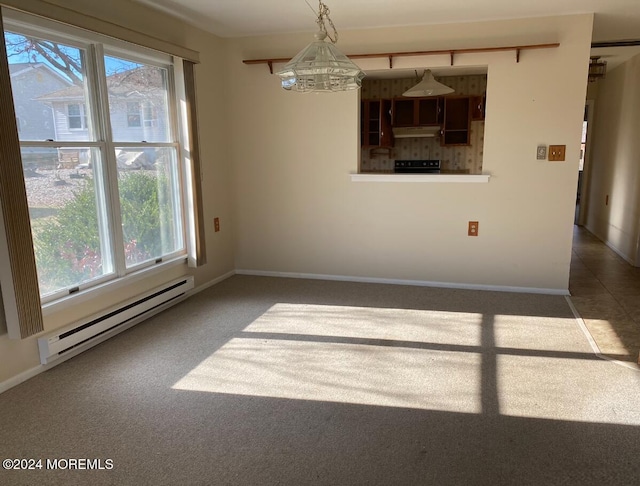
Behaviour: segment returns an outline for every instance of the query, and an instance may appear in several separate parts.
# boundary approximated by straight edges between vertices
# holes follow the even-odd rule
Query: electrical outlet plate
[[[220,230],[220,222],[218,217],[214,218],[214,230],[215,232],[219,232]]]
[[[548,161],[565,161],[566,145],[549,145],[549,156]]]
[[[468,236],[478,236],[478,231],[479,225],[478,221],[469,221],[468,226]]]
[[[537,148],[537,160],[545,160],[547,157],[547,146],[545,145],[539,145]]]

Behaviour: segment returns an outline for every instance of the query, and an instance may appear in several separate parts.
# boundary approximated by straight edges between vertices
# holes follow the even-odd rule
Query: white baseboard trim
[[[293,278],[341,281],[368,283],[373,283],[430,287],[470,290],[498,291],[502,292],[525,293],[544,294],[569,296],[569,289],[538,288],[526,287],[501,286],[430,281],[396,279],[334,275],[268,271],[241,269],[236,269],[235,273],[241,275]]]
[[[188,293],[189,296],[194,295],[225,280],[235,275],[237,271],[232,270],[224,274],[193,289]]]
[[[634,261],[627,255],[625,254],[620,250],[608,241],[602,240],[608,248],[609,248],[624,260],[632,266],[636,266]]]
[[[588,226],[584,226],[589,232],[603,243],[610,249],[624,260],[631,265],[635,267],[640,265],[636,265],[632,258],[627,255],[605,238]]]
[[[0,394],[30,379],[34,377],[47,369],[42,365],[37,366],[12,377],[5,381],[0,383]]]

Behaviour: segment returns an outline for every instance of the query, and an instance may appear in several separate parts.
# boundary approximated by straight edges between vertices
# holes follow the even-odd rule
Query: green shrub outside
[[[75,194],[73,199],[60,208],[56,217],[42,223],[34,234],[34,246],[41,293],[44,294],[101,276],[105,273],[102,260],[103,249],[100,244],[100,232],[93,180],[87,179],[85,186]],[[174,231],[175,217],[168,178],[163,174],[139,172],[121,172],[119,182],[120,203],[125,255],[127,266],[155,258],[175,249],[179,238]]]

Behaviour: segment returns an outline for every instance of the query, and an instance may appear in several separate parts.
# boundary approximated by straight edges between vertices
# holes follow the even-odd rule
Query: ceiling
[[[539,17],[595,12],[593,35],[594,42],[640,39],[640,0],[410,0],[324,0],[331,10],[331,18],[339,31],[344,30],[398,26],[472,22],[532,17]],[[172,15],[221,37],[238,37],[298,32],[313,32],[316,28],[314,11],[318,9],[318,0],[133,0]],[[609,64],[609,69],[640,52],[640,47],[630,48],[601,48],[592,50],[592,55],[601,55]]]
[[[640,1],[635,0],[412,0],[327,0],[325,2],[331,10],[331,17],[339,30],[430,24],[472,22],[530,17],[538,17],[595,12],[594,41],[602,41],[640,38]],[[317,12],[318,0],[294,0],[134,0],[178,17],[192,24],[222,37],[238,37],[293,32],[314,31],[316,26],[311,7]]]

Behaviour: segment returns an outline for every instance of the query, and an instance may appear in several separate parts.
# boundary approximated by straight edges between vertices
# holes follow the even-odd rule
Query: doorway
[[[592,129],[593,117],[594,100],[586,100],[583,121],[581,141],[580,159],[576,199],[576,207],[575,211],[574,224],[582,227],[586,222],[588,199],[588,186],[590,146],[591,138],[588,133]]]

